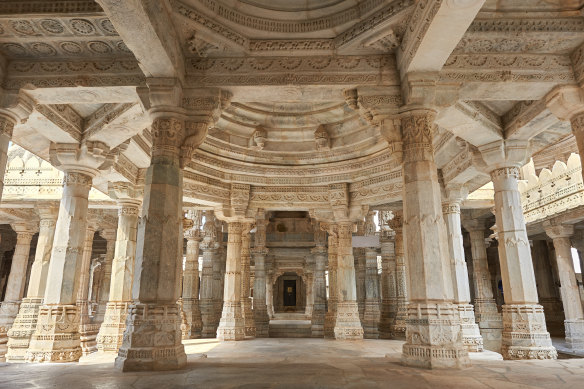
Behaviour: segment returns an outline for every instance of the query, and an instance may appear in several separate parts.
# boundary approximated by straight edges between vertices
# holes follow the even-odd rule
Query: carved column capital
[[[546,233],[551,239],[566,238],[571,238],[574,234],[574,225],[561,224],[555,225],[546,220],[543,225]]]
[[[435,115],[435,110],[416,109],[402,113],[399,118],[403,144],[403,152],[404,162],[408,162],[433,160],[433,147],[432,143],[433,135],[433,130]]]
[[[90,141],[81,144],[73,143],[51,143],[49,151],[50,159],[51,164],[66,173],[66,177],[70,176],[72,180],[76,180],[80,173],[90,178],[94,177],[102,170],[108,169],[111,165],[114,159],[115,155],[104,142]],[[78,173],[75,176],[71,173]]]

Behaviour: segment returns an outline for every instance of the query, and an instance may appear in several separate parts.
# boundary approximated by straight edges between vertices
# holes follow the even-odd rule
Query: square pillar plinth
[[[127,327],[122,344],[115,362],[115,367],[123,371],[154,371],[173,370],[181,368],[186,364],[186,355],[181,340],[180,318],[178,305],[132,304],[128,310],[128,318],[126,322]]]
[[[544,312],[542,306],[535,304],[527,305],[503,305],[503,322],[502,345],[502,354],[505,359],[553,359],[557,358],[557,354],[556,350],[552,345],[551,339],[546,328]]]
[[[456,305],[444,303],[438,304],[414,304],[410,303],[408,307],[409,314],[407,321],[406,342],[403,346],[402,353],[402,361],[405,365],[430,369],[441,368],[463,368],[470,367],[470,362],[467,350],[462,343],[460,333],[460,323]]]

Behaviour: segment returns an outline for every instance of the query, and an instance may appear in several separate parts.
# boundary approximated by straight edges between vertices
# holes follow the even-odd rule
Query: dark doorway
[[[283,283],[284,288],[283,305],[286,306],[296,306],[296,280],[284,280],[284,285]]]

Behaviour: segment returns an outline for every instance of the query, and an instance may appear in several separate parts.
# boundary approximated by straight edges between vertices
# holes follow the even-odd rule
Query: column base
[[[5,361],[5,356],[7,352],[8,332],[12,326],[19,312],[20,301],[3,301],[0,307],[0,362]]]
[[[574,350],[584,350],[584,320],[565,320],[564,324],[565,326],[566,342],[568,346]]]
[[[78,361],[82,354],[79,330],[80,322],[80,314],[77,305],[44,305],[40,307],[39,312],[36,330],[31,337],[30,344],[25,356],[26,362],[73,362]]]
[[[543,306],[546,319],[546,328],[551,335],[562,337],[560,336],[564,336],[564,323],[565,319],[563,310],[563,306],[561,300],[554,298],[540,298],[540,305]]]
[[[546,329],[545,317],[543,307],[537,304],[530,304],[528,305],[503,305],[503,322],[502,345],[502,354],[504,359],[557,359],[557,354],[556,350],[552,345],[550,336]]]
[[[256,328],[250,299],[246,297],[246,298],[242,299],[242,315],[244,319],[245,336],[250,337],[256,337]]]
[[[402,353],[402,363],[408,366],[427,368],[431,369],[438,368],[465,368],[470,366],[470,360],[466,349],[461,340],[460,333],[460,322],[456,306],[448,303],[438,304],[416,304],[410,303],[408,309],[408,318],[406,322],[407,329],[406,342],[403,346]]]
[[[128,309],[127,327],[125,331],[122,344],[115,362],[115,367],[123,371],[153,371],[174,370],[182,368],[186,363],[186,355],[181,340],[179,309],[177,304],[162,305],[154,304],[139,304],[131,304]]]
[[[363,339],[364,334],[359,315],[357,302],[338,302],[337,305],[336,320],[334,328],[334,335],[335,339],[348,340],[358,340]]]
[[[311,337],[316,338],[324,338],[324,326],[326,314],[325,308],[325,304],[316,303],[314,304],[311,321]]]
[[[97,336],[97,348],[99,352],[113,353],[117,353],[122,344],[124,331],[126,327],[125,322],[128,310],[129,302],[108,302],[104,319]]]
[[[325,316],[324,329],[324,337],[327,338],[335,338],[334,330],[336,323],[336,309],[332,308],[329,306],[330,309],[326,312]],[[336,302],[335,305],[336,307]]]
[[[405,338],[406,332],[406,321],[408,317],[408,305],[407,301],[398,301],[397,306],[397,310],[394,324],[393,329],[392,338],[402,339]]]
[[[258,303],[259,307],[254,307],[253,312],[254,316],[255,328],[255,338],[269,338],[269,318],[265,304]]]
[[[379,331],[380,318],[381,314],[379,308],[379,301],[365,301],[365,308],[363,318],[363,324],[364,338],[369,339],[379,339],[380,334]]]
[[[382,300],[381,307],[379,327],[379,339],[391,339],[393,334],[396,315],[396,311],[392,309],[392,305],[395,309],[396,307],[395,303],[390,300]]]
[[[202,338],[215,338],[217,329],[215,325],[215,320],[214,305],[212,301],[205,301],[201,300],[200,303],[201,318],[202,322],[202,327],[201,334]]]
[[[245,328],[244,321],[241,310],[241,301],[235,302],[225,302],[223,305],[223,312],[217,331],[217,339],[224,341],[237,341],[245,339]]]
[[[502,316],[498,311],[496,303],[493,299],[475,299],[475,320],[478,324],[481,335],[483,339],[483,345],[485,349],[499,353],[501,353],[502,337],[503,323]]]
[[[475,321],[474,309],[472,305],[468,304],[457,304],[459,319],[460,319],[461,327],[462,341],[468,352],[482,352],[484,348],[483,341],[479,328]]]
[[[6,362],[22,362],[25,360],[26,352],[29,346],[31,337],[36,329],[39,311],[43,300],[42,298],[24,298],[20,305],[18,313],[10,329],[7,334],[8,338],[6,358]]]
[[[183,299],[182,302],[183,312],[184,310],[187,326],[187,331],[183,333],[183,339],[197,339],[201,338],[202,334],[202,318],[198,298],[194,299],[190,298],[188,299]]]

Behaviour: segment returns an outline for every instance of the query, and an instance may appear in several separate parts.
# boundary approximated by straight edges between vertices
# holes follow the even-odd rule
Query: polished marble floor
[[[95,354],[85,357],[77,364],[0,364],[0,388],[47,388],[70,389],[93,388],[97,389],[146,388],[163,389],[172,388],[392,388],[416,389],[421,388],[489,388],[504,389],[543,388],[584,389],[584,359],[565,359],[554,361],[502,361],[499,354],[489,352],[472,354],[473,367],[463,370],[427,370],[404,367],[399,362],[402,341],[388,340],[341,341],[317,339],[257,339],[238,342],[222,343],[212,339],[190,340],[185,343],[188,356],[188,366],[183,370],[171,372],[122,373],[113,369],[113,355]]]

